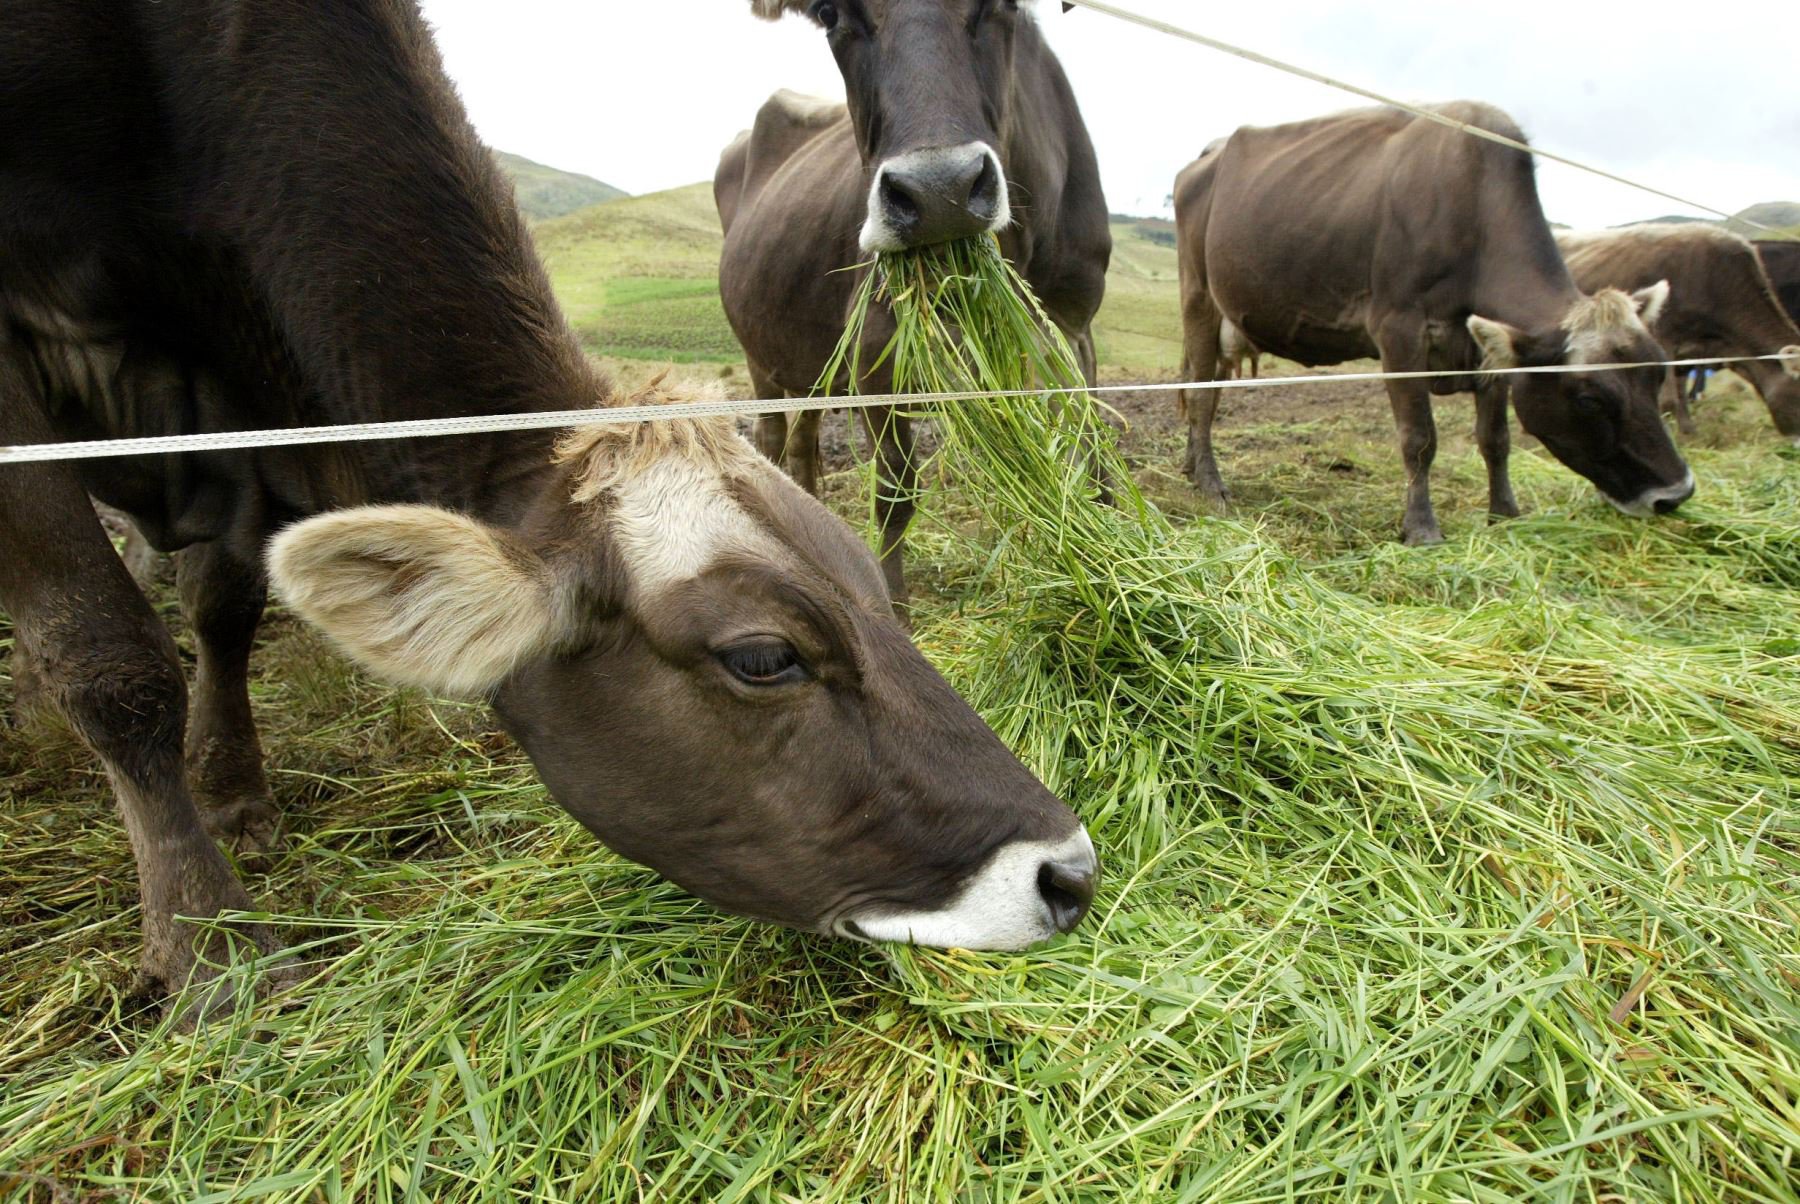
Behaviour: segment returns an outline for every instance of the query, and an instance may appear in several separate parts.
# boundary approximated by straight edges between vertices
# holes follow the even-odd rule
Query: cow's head
[[[824,29],[843,77],[856,140],[870,180],[867,218],[861,234],[861,247],[868,252],[908,249],[999,231],[1011,221],[1011,199],[1001,152],[1007,131],[1015,40],[1021,23],[1031,21],[1031,0],[750,0],[754,13],[771,20],[792,12],[805,15]]]
[[[1559,329],[1534,334],[1475,314],[1467,325],[1481,352],[1483,371],[1525,366],[1591,365],[1592,371],[1510,377],[1512,401],[1522,426],[1544,444],[1558,460],[1594,483],[1610,503],[1627,514],[1643,516],[1673,511],[1694,493],[1694,480],[1661,419],[1658,398],[1666,370],[1659,367],[1611,368],[1613,364],[1655,364],[1666,358],[1648,330],[1669,298],[1666,280],[1631,295],[1610,288],[1575,302]]]
[[[612,847],[728,910],[795,927],[858,938],[1014,950],[1074,927],[1091,901],[1097,867],[1091,842],[1075,815],[1030,774],[914,647],[895,619],[876,560],[858,537],[724,425],[678,420],[573,437],[564,444],[555,482],[526,523],[504,530],[431,506],[385,506],[333,512],[287,528],[270,545],[270,575],[283,599],[376,674],[438,692],[488,696],[561,805]]]

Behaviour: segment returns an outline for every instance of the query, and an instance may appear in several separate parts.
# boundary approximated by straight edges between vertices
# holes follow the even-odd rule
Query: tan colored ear
[[[479,695],[496,687],[521,661],[552,643],[556,629],[549,572],[531,551],[514,545],[505,534],[459,514],[428,506],[378,506],[331,512],[286,528],[270,542],[268,560],[271,584],[288,606],[324,631],[347,656],[385,679],[451,695]]]
[[[1671,284],[1665,279],[1631,294],[1631,299],[1641,319],[1646,326],[1653,329],[1657,324],[1664,311],[1671,294]]]
[[[803,13],[807,6],[805,0],[750,0],[752,12],[756,16],[769,21],[778,20],[789,12]]]
[[[1782,348],[1779,354],[1783,356],[1782,367],[1789,376],[1796,379],[1800,379],[1800,345],[1790,345]]]
[[[1482,355],[1481,370],[1489,372],[1518,366],[1517,341],[1523,334],[1509,325],[1472,314],[1466,324]]]

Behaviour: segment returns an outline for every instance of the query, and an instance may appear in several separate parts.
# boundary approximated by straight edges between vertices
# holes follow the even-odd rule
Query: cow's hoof
[[[1437,525],[1435,523],[1428,525],[1422,525],[1407,528],[1404,533],[1404,544],[1411,547],[1421,547],[1442,544],[1445,539]]]
[[[208,834],[237,861],[248,868],[261,869],[282,846],[279,811],[267,796],[250,795],[232,799],[197,799],[203,826]]]
[[[1521,512],[1516,503],[1509,502],[1490,505],[1489,518],[1490,524],[1496,524],[1508,520],[1520,517]]]
[[[173,900],[144,913],[143,942],[135,989],[140,996],[162,1003],[184,1031],[211,1019],[228,1015],[252,1001],[298,986],[307,975],[292,959],[280,957],[284,944],[270,925],[249,921],[205,919],[226,912],[251,910],[251,900],[220,859],[210,865],[205,857],[191,860]],[[210,889],[200,880],[211,880]]]
[[[1197,475],[1190,472],[1189,478],[1204,505],[1221,514],[1229,511],[1231,504],[1229,492],[1218,477],[1210,477],[1203,473]]]

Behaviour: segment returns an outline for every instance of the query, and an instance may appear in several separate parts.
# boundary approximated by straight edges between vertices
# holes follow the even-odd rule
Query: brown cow
[[[753,129],[724,152],[714,184],[725,237],[719,274],[724,306],[742,346],[758,397],[805,396],[812,392],[840,338],[861,274],[843,271],[872,254],[993,233],[1077,350],[1091,384],[1095,370],[1090,324],[1102,300],[1112,241],[1095,156],[1068,81],[1027,7],[1010,0],[752,0],[752,11],[768,19],[803,12],[821,27],[844,75],[848,106],[778,92],[759,112]],[[876,439],[881,480],[876,506],[882,531],[883,566],[893,596],[904,598],[903,540],[914,510],[916,476],[909,423],[889,410],[862,410],[864,422]],[[767,416],[758,425],[757,444],[811,492],[817,489],[818,412]],[[889,314],[871,314],[866,335],[872,352],[893,333]],[[883,364],[862,382],[864,392],[891,391],[891,365]]]
[[[1015,949],[1074,925],[1090,898],[1096,865],[1085,831],[938,676],[897,625],[876,562],[853,532],[781,475],[725,424],[679,420],[562,439],[550,432],[0,467],[0,602],[50,679],[50,693],[109,771],[139,869],[147,979],[173,989],[227,955],[232,941],[180,921],[251,906],[214,837],[253,843],[275,826],[244,693],[246,659],[264,602],[263,547],[280,593],[360,663],[398,682],[489,698],[561,804],[605,841],[725,908],[791,926],[864,938]],[[469,126],[412,0],[343,0],[328,7],[201,0],[12,0],[0,46],[0,443],[562,409],[613,396],[566,327],[502,177]],[[200,647],[190,775],[183,759],[188,700],[174,643],[107,542],[87,492],[124,511],[159,549],[186,547],[180,588]],[[268,950],[274,935],[249,923],[234,931]]]
[[[1429,497],[1428,476],[1437,445],[1430,395],[1474,391],[1478,440],[1488,467],[1492,515],[1517,514],[1508,472],[1507,380],[1482,371],[1516,366],[1593,365],[1594,371],[1520,376],[1511,388],[1521,421],[1559,460],[1595,483],[1612,504],[1633,515],[1672,510],[1693,493],[1693,480],[1656,412],[1660,368],[1606,371],[1605,364],[1663,359],[1645,325],[1668,297],[1661,282],[1633,296],[1610,290],[1586,297],[1571,282],[1541,211],[1530,157],[1391,108],[1349,112],[1279,127],[1243,128],[1180,174],[1176,194],[1187,373],[1212,371],[1222,317],[1237,325],[1262,351],[1313,366],[1378,355],[1386,371],[1443,371],[1440,379],[1387,382],[1409,478],[1403,536],[1413,545],[1442,539]],[[1210,442],[1218,391],[1204,389],[1185,399],[1191,428],[1186,471],[1205,494],[1221,504],[1226,495]],[[1508,117],[1487,105],[1459,101],[1442,107],[1445,115],[1515,138],[1523,137]]]
[[[1750,381],[1764,401],[1779,432],[1800,442],[1800,327],[1785,313],[1752,243],[1737,235],[1706,223],[1644,224],[1599,232],[1558,232],[1557,241],[1580,288],[1639,288],[1644,280],[1668,279],[1674,294],[1652,326],[1657,339],[1675,359],[1723,358],[1792,352],[1796,359],[1727,365]],[[1665,404],[1676,412],[1683,433],[1695,431],[1686,396],[1673,372],[1665,385]]]

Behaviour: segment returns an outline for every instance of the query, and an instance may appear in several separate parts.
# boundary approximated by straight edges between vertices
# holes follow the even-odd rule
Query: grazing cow
[[[1800,239],[1761,239],[1754,243],[1779,300],[1787,313],[1795,322],[1800,323]]]
[[[862,938],[1017,949],[1075,924],[1094,889],[1093,849],[1078,820],[1025,769],[913,647],[895,620],[875,559],[853,533],[720,422],[672,421],[558,437],[548,432],[0,467],[0,601],[50,681],[50,693],[109,771],[140,874],[146,979],[175,989],[243,938],[270,950],[273,934],[251,923],[208,936],[181,921],[251,906],[215,839],[258,844],[276,828],[245,695],[246,662],[265,596],[264,555],[276,591],[355,660],[395,682],[489,699],[561,804],[609,845],[727,909],[799,928]],[[0,444],[560,409],[616,399],[568,331],[502,177],[469,126],[412,0],[343,0],[328,6],[201,0],[13,0],[0,33]],[[155,547],[184,548],[179,583],[199,653],[192,733],[176,647],[105,538],[88,493],[126,512]]]
[[[714,183],[724,233],[720,289],[759,398],[811,394],[843,332],[861,274],[842,271],[873,254],[993,233],[1073,345],[1092,384],[1095,362],[1090,327],[1103,295],[1112,242],[1095,156],[1068,81],[1031,14],[1016,0],[751,0],[754,13],[767,19],[803,12],[821,27],[846,81],[847,107],[779,92],[760,109],[754,128],[725,150]],[[882,566],[895,599],[904,599],[903,539],[913,513],[916,476],[909,423],[890,409],[859,410],[878,448]],[[757,444],[811,492],[817,491],[818,412],[796,416],[768,415],[757,426]],[[873,353],[893,332],[889,314],[871,313],[866,338]],[[891,392],[891,365],[882,364],[861,381],[864,392]]]
[[[1755,248],[1744,238],[1707,223],[1644,224],[1600,232],[1558,232],[1557,242],[1579,287],[1589,289],[1605,287],[1636,288],[1645,280],[1668,279],[1674,294],[1652,325],[1658,341],[1677,359],[1753,356],[1790,352],[1797,357],[1781,363],[1766,361],[1727,365],[1751,382],[1766,405],[1778,430],[1800,444],[1800,329],[1783,309]],[[1671,373],[1664,396],[1685,434],[1695,431],[1687,399]]]
[[[1623,511],[1643,515],[1673,509],[1693,493],[1693,480],[1656,413],[1660,368],[1606,371],[1606,364],[1663,359],[1645,324],[1667,299],[1668,286],[1659,282],[1631,296],[1612,290],[1584,296],[1570,279],[1541,211],[1531,156],[1393,109],[1352,111],[1274,128],[1245,127],[1180,174],[1176,199],[1187,372],[1207,372],[1217,361],[1221,318],[1236,324],[1261,350],[1312,366],[1377,355],[1388,372],[1443,371],[1443,378],[1387,382],[1409,480],[1403,531],[1409,545],[1441,540],[1427,485],[1437,443],[1430,395],[1474,391],[1479,445],[1488,466],[1491,515],[1518,514],[1508,474],[1507,378],[1482,373],[1517,366],[1581,365],[1593,371],[1519,376],[1510,388],[1523,426]],[[1191,424],[1186,471],[1204,493],[1221,504],[1226,495],[1210,443],[1218,392],[1206,389],[1184,400]],[[1440,108],[1445,115],[1514,138],[1523,137],[1509,117],[1486,105],[1459,101]]]

